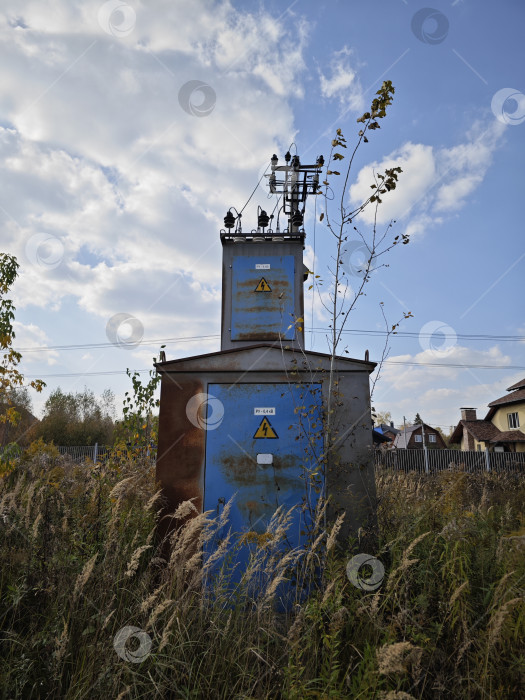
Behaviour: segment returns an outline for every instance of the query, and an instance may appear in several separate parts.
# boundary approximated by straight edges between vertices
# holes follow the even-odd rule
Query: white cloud
[[[58,323],[64,299],[73,298],[85,313],[100,320],[102,328],[113,313],[130,312],[142,321],[150,337],[193,335],[205,335],[219,330],[221,251],[217,227],[229,205],[243,205],[260,165],[294,136],[293,113],[287,99],[302,96],[303,55],[310,27],[300,18],[277,20],[265,11],[236,11],[228,1],[182,4],[159,0],[154,7],[135,3],[136,23],[133,33],[122,39],[106,34],[98,23],[99,0],[77,4],[56,0],[52,22],[41,4],[28,0],[9,4],[6,21],[0,21],[0,99],[5,129],[0,127],[0,155],[4,166],[0,175],[4,210],[1,214],[5,249],[16,255],[22,267],[12,294],[20,310],[35,306],[55,312]],[[217,96],[213,110],[207,117],[198,118],[184,111],[178,101],[179,89],[188,81],[198,79],[209,84]],[[40,233],[64,252],[56,266],[35,237]],[[245,210],[245,228],[251,228],[252,209]]]
[[[363,167],[349,191],[352,206],[357,206],[367,199],[373,191],[369,187],[375,183],[374,175],[398,165],[403,171],[399,176],[397,188],[382,195],[382,202],[379,206],[377,220],[380,225],[394,219],[405,223],[405,233],[412,235],[421,235],[431,227],[443,222],[446,215],[456,211],[465,205],[467,197],[481,184],[492,161],[493,154],[500,142],[505,127],[493,119],[484,129],[478,122],[467,135],[467,141],[454,147],[435,149],[427,145],[408,142],[379,162],[375,162]],[[375,206],[368,206],[360,215],[360,219],[370,226],[374,221]]]
[[[510,356],[502,352],[498,346],[493,346],[485,350],[478,350],[455,344],[447,353],[446,357],[439,357],[431,349],[414,354],[406,354],[389,357],[381,372],[381,378],[377,385],[374,406],[379,410],[391,410],[396,424],[401,423],[403,414],[411,421],[418,411],[423,418],[428,423],[446,427],[457,423],[460,417],[459,407],[467,405],[478,407],[478,418],[484,418],[488,410],[487,403],[505,394],[506,387],[511,385],[515,375],[510,375],[499,370],[493,371],[468,367],[472,365],[486,365],[503,368],[511,364]],[[389,362],[443,364],[441,367],[424,365],[418,366],[403,364],[391,364]],[[498,377],[505,376],[505,378],[494,379],[495,372]],[[486,377],[491,377],[491,382],[487,383]],[[522,377],[516,376],[514,382]],[[450,367],[451,363],[459,367]]]
[[[319,71],[320,79],[321,95],[328,99],[338,98],[342,106],[357,111],[362,111],[364,108],[364,93],[356,69],[351,66],[350,59],[352,55],[352,51],[345,46],[341,50],[334,53],[330,62],[330,75],[328,78],[323,72]]]
[[[350,199],[354,207],[366,200],[372,193],[371,185],[376,182],[375,174],[384,173],[385,169],[400,166],[403,171],[399,176],[399,183],[396,189],[382,196],[383,201],[378,210],[378,223],[385,223],[393,219],[399,219],[417,203],[425,199],[428,191],[436,177],[436,166],[432,147],[408,142],[380,162],[376,162],[362,168],[359,173],[355,182],[350,188]],[[367,225],[374,222],[374,206],[368,206],[360,217]]]
[[[493,121],[482,132],[480,124],[476,124],[469,135],[469,141],[449,149],[442,149],[438,154],[438,158],[441,162],[439,166],[444,183],[438,188],[433,208],[435,212],[455,211],[465,204],[466,197],[471,194],[482,181],[492,161],[493,154],[499,143],[505,128],[499,121]]]
[[[24,324],[18,321],[14,321],[13,326],[15,337],[13,345],[16,350],[21,352],[24,364],[29,363],[39,363],[43,361],[51,366],[56,364],[60,354],[55,350],[50,350],[43,352],[35,352],[30,350],[33,348],[47,347],[50,341],[46,333],[35,324]]]

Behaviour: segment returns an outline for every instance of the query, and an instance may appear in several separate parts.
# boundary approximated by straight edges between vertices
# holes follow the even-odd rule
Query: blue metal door
[[[232,301],[231,340],[290,340],[295,339],[294,316],[294,256],[241,256],[233,258],[232,267]]]
[[[204,509],[220,513],[226,502],[236,493],[229,523],[233,532],[245,535],[244,541],[257,541],[257,535],[264,533],[276,509],[282,504],[287,509],[297,504],[287,536],[286,546],[296,547],[304,543],[311,524],[311,515],[315,507],[322,487],[321,464],[323,446],[321,405],[322,401],[321,384],[303,384],[270,383],[266,384],[208,384],[208,392],[222,403],[225,412],[219,426],[207,431],[204,504]],[[241,564],[248,561],[249,550],[248,546],[238,552],[237,559]],[[213,550],[217,543],[208,544],[208,551]],[[246,533],[250,533],[253,539],[246,538]]]

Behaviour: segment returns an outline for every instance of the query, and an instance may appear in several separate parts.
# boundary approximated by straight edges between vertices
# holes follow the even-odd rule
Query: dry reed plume
[[[346,563],[358,550],[357,540],[339,541],[344,514],[324,530],[326,502],[320,502],[306,546],[293,550],[286,545],[293,512],[280,507],[262,532],[236,533],[230,530],[229,517],[235,502],[227,502],[220,516],[198,512],[191,501],[184,502],[168,521],[175,526],[164,543],[155,536],[162,504],[151,467],[143,461],[80,467],[62,458],[46,466],[38,456],[21,464],[0,483],[0,652],[0,681],[3,698],[133,698],[140,697],[289,699],[332,698],[442,699],[452,687],[456,698],[525,696],[524,646],[525,626],[523,539],[525,535],[525,475],[449,473],[430,476],[377,471],[378,527],[376,548],[368,553],[381,560],[386,574],[378,589],[370,592],[353,587],[346,574]],[[113,646],[116,634],[128,627],[137,628],[152,644],[147,654],[135,664],[120,657]],[[244,570],[235,557],[242,547],[249,560]]]

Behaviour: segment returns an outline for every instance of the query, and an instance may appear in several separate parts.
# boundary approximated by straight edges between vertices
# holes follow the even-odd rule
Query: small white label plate
[[[256,270],[267,270],[271,269],[270,264],[256,264],[255,267]]]
[[[257,464],[267,465],[271,465],[273,462],[273,456],[272,454],[264,453],[258,453],[257,456]]]
[[[276,411],[275,407],[255,407],[254,410],[254,415],[276,415]]]

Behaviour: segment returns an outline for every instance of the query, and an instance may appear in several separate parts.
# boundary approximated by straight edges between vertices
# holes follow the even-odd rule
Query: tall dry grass
[[[451,473],[434,476],[381,472],[377,473],[379,530],[376,555],[385,566],[385,579],[376,591],[367,592],[354,587],[345,575],[348,558],[360,550],[358,541],[335,544],[340,522],[324,533],[320,524],[306,549],[283,554],[281,547],[290,514],[278,510],[264,535],[243,538],[252,555],[240,583],[233,587],[230,552],[236,541],[233,532],[224,536],[214,556],[203,562],[200,551],[226,524],[228,510],[215,520],[201,514],[187,522],[193,504],[183,504],[173,519],[187,523],[171,536],[170,553],[155,539],[155,527],[162,504],[149,463],[79,467],[63,458],[52,463],[38,456],[20,465],[0,483],[0,588],[1,592],[0,683],[1,698],[243,698],[511,698],[525,696],[525,610],[523,592],[525,577],[525,476]],[[138,638],[128,640],[129,660],[118,655],[114,646],[117,633],[129,625],[139,629],[152,643],[139,664]],[[298,592],[289,612],[279,612],[277,601],[292,574],[298,581]]]

